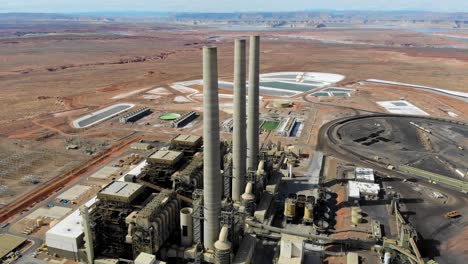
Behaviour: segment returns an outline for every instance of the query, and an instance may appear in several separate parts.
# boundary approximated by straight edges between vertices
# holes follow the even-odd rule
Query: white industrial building
[[[134,260],[134,264],[164,264],[167,262],[158,261],[154,255],[143,252],[138,255],[138,257]]]
[[[357,167],[355,170],[355,180],[359,182],[361,182],[374,183],[375,181],[374,170],[370,168]]]
[[[362,198],[368,199],[370,200],[377,199],[380,191],[380,184],[361,182],[353,181],[349,181],[348,184],[348,199],[351,200],[358,200]]]
[[[280,244],[280,255],[277,263],[282,264],[298,264],[302,263],[303,257],[304,241],[305,239],[300,237],[286,234],[282,234]]]
[[[46,232],[46,244],[50,253],[65,257],[72,259],[79,260],[81,257],[78,249],[83,245],[83,236],[84,236],[82,224],[82,217],[78,208],[69,215]],[[126,174],[139,175],[148,162],[143,161]],[[97,200],[97,196],[95,196],[84,204],[88,207],[91,207]],[[124,181],[125,175],[117,180],[120,181]]]

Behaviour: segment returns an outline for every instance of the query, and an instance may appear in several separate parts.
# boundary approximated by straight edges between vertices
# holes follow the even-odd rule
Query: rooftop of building
[[[378,184],[373,183],[369,183],[353,181],[348,181],[349,194],[347,194],[351,197],[359,197],[358,193],[359,194],[367,194],[378,195],[378,194],[380,190],[380,185]]]
[[[131,147],[151,147],[153,146],[149,143],[139,142],[135,142],[137,143],[133,143],[132,142]]]
[[[373,182],[375,181],[374,170],[369,168],[365,168],[357,167],[355,170],[355,174],[357,182],[358,181],[362,181]]]
[[[141,252],[137,257],[134,262],[140,264],[152,264],[156,262],[156,257],[154,255],[143,252]]]
[[[160,150],[158,151],[149,157],[149,159],[156,160],[156,161],[171,162],[176,161],[182,158],[183,157],[183,153],[178,151],[164,150]]]
[[[0,259],[3,258],[11,252],[23,244],[26,240],[25,238],[8,234],[0,234],[0,242],[1,240],[0,247]]]
[[[128,182],[114,181],[99,192],[101,194],[107,195],[111,195],[115,197],[128,198],[135,194],[137,192],[138,192],[145,187],[144,186],[140,184]]]
[[[182,134],[177,136],[172,140],[175,141],[184,142],[195,143],[202,139],[202,137],[201,136],[191,135]]]
[[[70,238],[65,241],[72,241],[76,239],[83,234],[83,228],[81,224],[82,218],[78,209],[76,209],[69,215],[46,232],[46,243],[49,247],[50,242],[54,242],[53,236],[58,236],[68,238]],[[147,161],[143,161],[134,168],[127,173],[133,175],[139,175],[144,167],[147,165]],[[97,197],[95,196],[85,203],[86,206],[89,207],[93,206],[97,201]],[[63,241],[59,241],[60,245],[65,248],[68,248],[68,245],[64,245]],[[118,179],[119,182],[123,182],[126,175],[125,175]],[[75,247],[73,252],[78,251]]]

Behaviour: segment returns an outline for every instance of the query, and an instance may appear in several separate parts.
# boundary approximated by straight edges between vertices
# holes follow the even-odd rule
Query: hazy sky
[[[322,9],[347,10],[418,10],[435,11],[464,12],[468,11],[468,0],[0,0],[0,12],[86,12],[109,11],[165,11],[188,12],[222,12],[245,11],[288,11]]]

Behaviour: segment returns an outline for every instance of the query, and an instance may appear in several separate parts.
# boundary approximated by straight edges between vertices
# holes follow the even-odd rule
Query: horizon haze
[[[82,0],[78,2],[73,2],[62,0],[33,0],[26,2],[20,2],[12,0],[0,0],[0,13],[75,13],[98,12],[178,12],[201,13],[206,12],[211,13],[224,12],[228,13],[237,12],[277,12],[300,11],[328,10],[343,11],[418,11],[441,12],[468,12],[468,2],[459,0],[448,0],[441,4],[441,2],[436,0],[420,0],[414,1],[396,0],[391,2],[384,0],[359,0],[355,1],[337,0],[333,0],[325,2],[302,0],[281,1],[247,0],[240,0],[235,2],[227,0],[205,0],[199,1],[175,0],[170,2],[159,0],[141,0],[129,1],[125,0],[103,1]]]

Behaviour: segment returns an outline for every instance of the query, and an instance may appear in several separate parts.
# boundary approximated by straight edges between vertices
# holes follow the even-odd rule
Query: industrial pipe
[[[180,212],[180,218],[181,238],[181,245],[185,247],[188,247],[192,245],[193,235],[193,228],[192,217],[193,209],[191,208],[182,208]]]
[[[220,232],[218,241],[216,241],[215,246],[215,263],[218,264],[230,264],[231,260],[231,256],[230,256],[232,244],[228,241],[228,232],[229,230],[227,226],[223,226]]]

